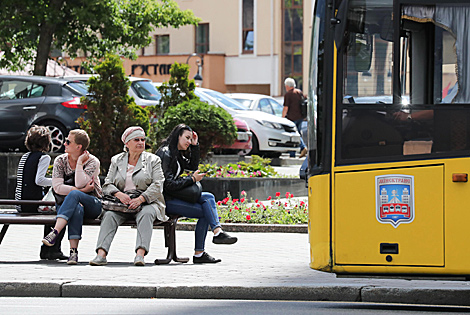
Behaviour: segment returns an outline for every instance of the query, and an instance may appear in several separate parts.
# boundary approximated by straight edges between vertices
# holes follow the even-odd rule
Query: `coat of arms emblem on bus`
[[[389,223],[396,228],[402,223],[411,223],[414,219],[414,177],[407,175],[385,175],[381,176],[376,176],[376,217],[379,222],[385,224]]]

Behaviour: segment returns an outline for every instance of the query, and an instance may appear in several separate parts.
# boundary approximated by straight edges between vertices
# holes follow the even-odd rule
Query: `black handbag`
[[[202,186],[198,180],[197,182],[195,182],[191,185],[179,190],[173,191],[166,191],[164,192],[174,198],[178,199],[191,203],[196,203],[199,199],[201,196],[202,190]]]
[[[141,211],[142,209],[142,205],[140,205],[136,208],[134,209],[130,209],[129,210],[128,205],[122,203],[117,197],[110,195],[104,195],[102,201],[102,208],[105,210],[109,211],[113,211],[127,213],[137,213]],[[129,195],[131,199],[133,199],[137,198],[141,195],[143,191],[139,190],[130,190],[123,192],[128,195]]]
[[[72,173],[68,175],[66,174],[64,177],[64,184],[66,185],[75,186],[75,181],[74,183],[75,176],[75,172],[72,172]],[[66,196],[67,195],[63,195],[57,194],[52,188],[52,192],[54,196],[56,204],[59,205],[60,205],[63,203]]]

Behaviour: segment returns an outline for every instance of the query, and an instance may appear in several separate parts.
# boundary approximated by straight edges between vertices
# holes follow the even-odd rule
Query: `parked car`
[[[128,94],[134,98],[136,104],[140,106],[144,106],[157,105],[161,98],[161,94],[152,83],[150,79],[134,77],[128,77],[131,84],[129,89]],[[86,83],[93,74],[83,74],[79,75],[61,77],[68,80],[72,80],[81,81]]]
[[[226,95],[235,100],[241,103],[250,109],[264,112],[275,115],[282,118],[283,105],[282,105],[272,97],[261,94],[247,93],[226,93]]]
[[[283,106],[282,104],[283,100],[279,101],[272,97],[261,94],[247,93],[226,93],[226,95],[248,107],[252,110],[263,111],[277,116],[282,117]],[[300,133],[304,142],[307,143],[307,139],[308,127],[306,120],[302,122]]]
[[[231,114],[235,118],[240,118],[246,121],[253,134],[252,141],[252,147],[251,154],[259,154],[271,157],[279,157],[283,152],[287,152],[299,147],[300,141],[300,136],[296,129],[295,124],[287,119],[263,112],[253,111],[231,98],[219,92],[213,90],[202,88],[195,88],[195,94],[202,100],[214,105],[221,107]]]
[[[247,123],[242,119],[234,118],[234,122],[237,129],[237,138],[234,143],[230,146],[214,146],[214,153],[234,153],[243,155],[251,151],[252,147],[252,133]],[[153,82],[152,84],[157,88],[162,85],[160,82]]]
[[[87,95],[87,86],[81,82],[71,82],[67,80],[52,77],[34,76],[0,75],[0,150],[25,150],[24,141],[28,130],[33,124],[46,126],[50,130],[52,138],[51,152],[61,152],[64,148],[63,144],[66,136],[71,129],[78,128],[76,120],[85,110],[85,105],[80,103],[80,97]]]

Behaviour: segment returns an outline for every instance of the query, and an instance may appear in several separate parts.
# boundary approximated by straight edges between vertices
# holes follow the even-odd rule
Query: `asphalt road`
[[[422,314],[430,315],[445,314],[468,314],[470,311],[469,307],[452,307],[420,305],[385,304],[363,303],[322,302],[276,301],[246,301],[224,300],[189,300],[167,299],[128,299],[50,298],[0,298],[0,313],[5,315],[10,314],[35,314],[39,315],[55,313],[76,314],[170,314],[221,314],[225,315],[238,314],[248,315],[253,314],[259,315],[266,314],[274,315],[299,314],[337,315],[346,314],[359,315],[376,314],[380,315],[411,314],[415,315]]]

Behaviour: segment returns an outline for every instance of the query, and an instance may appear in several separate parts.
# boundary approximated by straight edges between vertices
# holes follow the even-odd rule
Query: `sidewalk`
[[[213,265],[194,265],[191,260],[187,264],[153,265],[153,259],[167,256],[163,246],[163,230],[154,230],[151,252],[146,258],[147,265],[143,267],[132,266],[136,230],[122,226],[118,231],[108,257],[109,265],[98,267],[87,265],[94,256],[94,248],[99,228],[85,226],[83,233],[84,237],[79,246],[79,265],[69,266],[64,262],[39,261],[39,247],[41,243],[42,226],[20,226],[12,225],[9,229],[0,248],[0,296],[69,297],[186,298],[299,300],[381,302],[444,305],[470,305],[470,283],[463,281],[439,280],[414,280],[363,278],[338,278],[333,274],[316,271],[309,268],[309,253],[308,234],[292,233],[230,233],[239,238],[238,244],[229,246],[212,244],[209,232],[206,249],[214,257],[223,259],[221,263]],[[194,238],[193,231],[177,231],[177,250],[179,255],[191,257]],[[63,241],[64,252],[68,251],[68,242]]]

